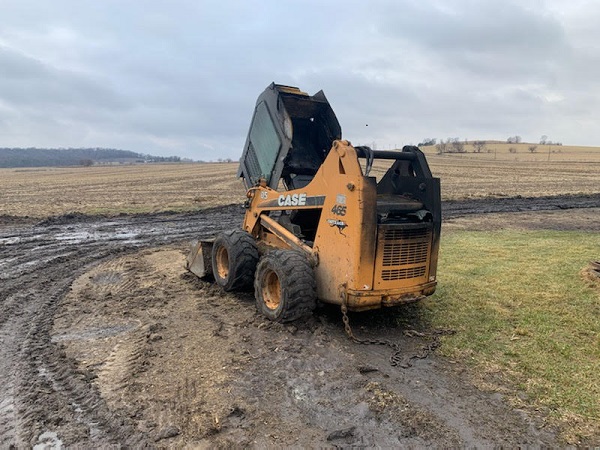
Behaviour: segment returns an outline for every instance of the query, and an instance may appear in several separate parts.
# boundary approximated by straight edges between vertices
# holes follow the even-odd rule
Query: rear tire
[[[313,269],[306,255],[297,251],[283,250],[273,250],[262,257],[256,270],[254,285],[257,308],[261,313],[272,321],[281,322],[289,322],[311,314],[316,306],[316,283]]]
[[[247,289],[252,286],[253,281],[259,256],[255,241],[250,234],[242,230],[234,230],[224,233],[220,233],[214,241],[212,251],[212,267],[215,280],[225,291],[230,291]]]

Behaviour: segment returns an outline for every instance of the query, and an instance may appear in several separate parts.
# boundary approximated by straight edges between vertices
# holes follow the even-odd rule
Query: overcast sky
[[[356,144],[373,144],[380,149],[420,142],[423,138],[502,139],[518,134],[526,141],[537,142],[542,134],[565,144],[600,145],[600,1],[590,0],[438,0],[370,0],[240,1],[156,0],[0,0],[0,147],[109,147],[162,155],[178,155],[195,159],[239,158],[257,97],[272,82],[297,86],[311,95],[323,88],[341,124],[344,137]]]

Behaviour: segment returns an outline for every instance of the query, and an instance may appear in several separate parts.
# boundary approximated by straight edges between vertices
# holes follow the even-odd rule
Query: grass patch
[[[439,286],[436,296],[423,303],[425,314],[434,327],[452,327],[458,333],[445,338],[442,350],[447,356],[472,364],[481,385],[494,390],[503,390],[517,404],[526,404],[543,409],[565,429],[564,439],[574,444],[581,439],[600,439],[600,295],[600,290],[582,278],[581,271],[592,260],[600,257],[600,235],[580,232],[529,232],[499,231],[495,232],[455,232],[444,236],[439,267]]]

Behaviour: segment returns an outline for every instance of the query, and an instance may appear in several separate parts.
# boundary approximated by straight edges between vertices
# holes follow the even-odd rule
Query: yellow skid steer
[[[435,292],[441,221],[440,181],[432,176],[424,154],[415,146],[406,146],[400,151],[378,151],[362,146],[354,147],[341,137],[341,127],[322,90],[311,96],[294,87],[271,84],[258,98],[238,171],[247,188],[246,213],[240,229],[220,234],[211,242],[200,242],[192,246],[186,265],[189,270],[201,277],[212,275],[217,283],[228,291],[254,287],[257,307],[269,319],[282,322],[294,320],[311,313],[318,301],[341,305],[349,310],[358,311],[413,302]],[[374,162],[379,159],[392,160],[391,166],[379,181],[369,175]]]

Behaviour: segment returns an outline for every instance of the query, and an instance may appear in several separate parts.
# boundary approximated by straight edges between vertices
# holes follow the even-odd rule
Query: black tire
[[[259,255],[255,241],[251,235],[242,230],[235,230],[219,234],[216,238],[213,244],[212,253],[212,267],[215,280],[225,291],[243,290],[251,287],[253,282]]]
[[[297,251],[285,250],[273,250],[262,257],[256,271],[254,284],[257,307],[261,313],[272,321],[281,322],[289,322],[311,314],[316,306],[316,283],[313,269],[306,255]]]

